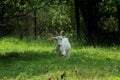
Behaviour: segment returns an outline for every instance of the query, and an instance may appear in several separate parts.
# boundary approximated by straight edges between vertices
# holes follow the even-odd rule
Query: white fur
[[[59,36],[55,37],[52,38],[55,38],[57,40],[56,51],[56,52],[58,55],[67,56],[69,57],[70,55],[70,50],[71,46],[69,41],[67,37],[66,39],[64,36]]]

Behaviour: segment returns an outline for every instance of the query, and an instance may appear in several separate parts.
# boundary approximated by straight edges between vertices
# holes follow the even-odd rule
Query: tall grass
[[[0,80],[51,80],[62,80],[60,79],[67,80],[120,80],[120,47],[118,46],[108,47],[104,47],[96,46],[98,47],[88,46],[80,46],[76,44],[72,43],[71,56],[69,59],[64,57],[56,56],[55,53],[55,44],[53,41],[41,40],[28,40],[26,39],[22,40],[15,38],[9,38],[5,37],[7,38],[1,38],[0,41]]]

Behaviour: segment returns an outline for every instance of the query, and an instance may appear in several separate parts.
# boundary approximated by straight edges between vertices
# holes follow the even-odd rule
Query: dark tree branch
[[[30,13],[34,11],[34,10],[41,9],[48,9],[45,7],[40,7],[36,8],[35,9],[33,8],[27,12],[25,13],[13,16],[8,17],[10,16],[6,17],[3,17],[3,19],[12,19],[17,18],[28,15]]]

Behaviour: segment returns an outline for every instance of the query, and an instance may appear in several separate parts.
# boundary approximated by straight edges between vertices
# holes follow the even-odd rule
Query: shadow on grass
[[[97,70],[96,73],[100,73],[98,72],[101,71],[106,73],[110,73],[111,75],[115,75],[119,76],[120,72],[120,65],[118,60],[115,60],[107,58],[104,59],[100,58],[93,58],[85,56],[83,53],[77,54],[72,54],[70,58],[69,59],[64,57],[56,56],[55,53],[48,52],[42,51],[44,52],[40,52],[26,51],[28,52],[20,53],[17,52],[7,53],[9,55],[1,56],[0,57],[0,78],[7,77],[14,77],[14,78],[18,76],[19,74],[23,73],[27,74],[28,77],[33,76],[45,74],[49,72],[54,72],[58,70],[64,71],[65,70],[74,70],[76,67],[81,69],[83,72],[88,70],[89,71],[93,70],[93,69]]]

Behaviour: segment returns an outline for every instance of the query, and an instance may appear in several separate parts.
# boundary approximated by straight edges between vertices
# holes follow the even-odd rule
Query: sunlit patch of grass
[[[6,38],[8,37],[0,39],[0,80],[47,80],[51,78],[51,79],[56,80],[61,80],[61,76],[65,73],[65,77],[64,75],[63,78],[65,80],[119,80],[120,78],[120,53],[119,46],[108,47],[104,47],[96,46],[98,47],[88,46],[80,46],[72,43],[71,56],[72,57],[68,58],[57,56],[56,57],[55,50],[55,44],[53,41],[41,40],[29,40],[25,39],[21,40],[16,38]]]
[[[40,41],[34,41],[36,40],[31,41],[33,40],[30,41],[17,39],[15,38],[3,38],[5,39],[1,39],[0,44],[1,42],[0,49],[0,53],[1,55],[5,55],[6,53],[15,52],[19,52],[23,53],[27,51],[37,51],[35,52],[39,51],[37,52],[42,51],[49,51],[47,50],[52,51],[53,47],[51,47],[52,45],[46,42],[45,44],[44,40]]]

